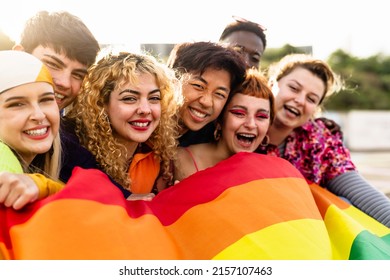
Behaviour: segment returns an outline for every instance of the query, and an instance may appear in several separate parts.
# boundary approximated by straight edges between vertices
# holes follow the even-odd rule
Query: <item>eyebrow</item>
[[[313,94],[314,95],[320,99],[321,99],[321,96],[316,93],[317,92],[310,91],[309,94]],[[303,88],[303,85],[301,83],[294,79],[289,80],[292,81],[296,83],[302,88]]]
[[[26,96],[13,96],[8,98],[3,102],[9,102],[15,100],[27,99],[26,98]],[[40,98],[43,97],[51,95],[54,95],[54,92],[46,92],[39,95]]]
[[[48,54],[44,54],[44,56],[50,58],[54,60],[63,67],[66,67],[66,65],[62,60],[57,57],[53,55]],[[78,68],[71,72],[79,72],[83,74],[86,74],[87,73],[87,69],[82,68]]]
[[[234,105],[229,109],[232,110],[230,109],[240,108],[245,110],[248,111],[248,108],[246,106],[240,105]],[[261,108],[262,109],[259,109],[255,112],[264,112],[269,113],[269,110]]]
[[[122,91],[118,94],[120,95],[127,92],[130,93],[140,95],[141,93],[142,92],[130,89],[126,89]],[[158,88],[153,90],[149,92],[148,91],[148,95],[156,93],[159,93],[160,92],[160,88],[159,90]]]
[[[194,79],[198,80],[206,84],[207,86],[208,84],[208,82],[201,76],[194,76]],[[229,93],[230,91],[230,90],[224,87],[220,86],[219,85],[218,89],[225,91]]]

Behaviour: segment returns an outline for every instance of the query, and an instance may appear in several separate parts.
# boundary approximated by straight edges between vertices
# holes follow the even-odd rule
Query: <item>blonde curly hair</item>
[[[180,99],[180,85],[172,71],[153,57],[149,55],[121,52],[117,54],[110,52],[89,68],[78,97],[72,109],[67,113],[67,117],[74,120],[76,125],[76,132],[82,145],[91,152],[102,169],[113,179],[127,189],[131,190],[131,184],[128,172],[129,165],[127,152],[124,145],[120,144],[114,136],[105,108],[112,92],[127,83],[137,83],[139,74],[148,73],[155,77],[161,93],[161,115],[160,122],[148,141],[160,163],[164,178],[171,181],[172,171],[170,167],[171,161],[175,159],[178,135],[178,127],[176,115],[178,103]]]

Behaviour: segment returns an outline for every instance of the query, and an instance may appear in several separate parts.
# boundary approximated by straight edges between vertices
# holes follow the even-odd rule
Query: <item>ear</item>
[[[18,44],[17,44],[13,46],[12,50],[20,51],[24,51],[24,47],[22,45]]]

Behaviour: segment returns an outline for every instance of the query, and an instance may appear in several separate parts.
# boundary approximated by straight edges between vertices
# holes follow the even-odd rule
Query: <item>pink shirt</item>
[[[343,173],[357,169],[351,159],[349,151],[344,144],[341,132],[331,132],[325,125],[322,120],[318,120],[308,122],[302,126],[294,130],[286,139],[286,144],[283,156],[276,145],[260,146],[257,152],[280,157],[287,160],[295,166],[303,175],[307,179],[322,186],[326,187],[330,180]]]

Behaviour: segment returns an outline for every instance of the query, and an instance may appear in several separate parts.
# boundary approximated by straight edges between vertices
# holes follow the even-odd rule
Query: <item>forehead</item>
[[[189,72],[184,74],[183,77],[187,78],[188,79],[194,79],[201,80],[209,84],[213,84],[215,83],[220,84],[226,87],[230,88],[231,78],[231,76],[229,72],[225,69],[217,69],[212,67],[208,67],[201,75],[199,72]]]
[[[68,57],[64,52],[56,52],[53,47],[39,45],[33,50],[31,54],[40,59],[50,58],[54,58],[60,61],[64,64],[74,69],[86,70],[88,67],[84,64],[76,60],[73,60]]]
[[[295,81],[297,82],[308,90],[312,92],[318,93],[320,95],[324,94],[325,90],[325,84],[320,78],[310,71],[304,68],[300,67],[297,67],[294,69],[288,74],[280,79],[280,81]]]
[[[229,44],[230,46],[234,46],[238,45],[243,46],[247,49],[255,52],[263,53],[264,49],[263,43],[260,37],[258,37],[255,33],[248,31],[237,31],[233,32],[224,39],[224,42]]]
[[[9,98],[15,97],[22,98],[27,97],[27,98],[42,94],[42,93],[46,93],[53,92],[53,87],[51,84],[44,82],[30,82],[32,83],[28,83],[16,86],[1,93],[0,96],[0,100],[5,100]]]
[[[232,98],[229,104],[230,107],[237,106],[243,106],[248,108],[252,108],[256,110],[264,109],[267,110],[270,108],[270,103],[268,99],[261,98],[253,96],[251,96],[239,93],[236,93]]]

